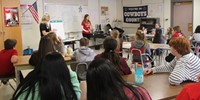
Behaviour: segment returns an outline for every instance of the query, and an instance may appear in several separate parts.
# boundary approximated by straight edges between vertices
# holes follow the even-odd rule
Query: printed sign
[[[123,14],[124,18],[123,16],[124,20],[124,23],[140,23],[140,18],[145,17],[147,17],[148,13],[148,6],[146,5],[147,6],[143,6],[129,7],[123,7]]]

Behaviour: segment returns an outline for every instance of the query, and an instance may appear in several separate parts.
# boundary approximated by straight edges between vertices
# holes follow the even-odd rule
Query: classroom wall
[[[165,34],[165,30],[171,25],[171,0],[134,0],[134,3],[133,0],[121,0],[121,2],[118,2],[117,6],[121,5],[121,13],[119,14],[116,15],[121,17],[117,17],[122,19],[120,20],[123,20],[122,11],[123,13],[123,6],[133,6],[148,5],[148,8],[149,16],[154,17],[159,17],[160,19],[160,23],[162,27],[163,29],[164,27],[164,32]],[[140,24],[132,24],[122,23],[123,29],[125,30],[125,34],[135,33]],[[118,9],[119,11],[119,8]]]
[[[34,49],[35,50],[39,49],[38,48],[40,37],[39,26],[33,18],[32,16],[31,18],[31,24],[25,25],[22,24],[22,48],[25,49],[29,46],[29,47]],[[40,20],[43,14],[43,0],[39,0],[37,1],[38,11],[39,18]],[[29,5],[33,4],[36,0],[21,0],[20,2],[21,4],[25,4]],[[23,14],[27,15],[25,14],[31,15],[30,11],[25,11],[27,12]]]
[[[116,0],[108,0],[110,1],[104,0],[37,0],[39,19],[41,19],[43,15],[44,3],[54,4],[58,4],[75,5],[79,5],[88,6],[88,13],[90,14],[90,18],[92,22],[93,26],[93,28],[95,28],[95,24],[101,24],[100,20],[100,7],[103,6],[107,6],[109,9],[109,18],[111,25],[112,23],[112,21],[117,18],[116,16],[117,13]],[[39,49],[38,48],[40,38],[39,25],[40,24],[37,24],[33,18],[32,16],[31,19],[32,23],[27,26],[28,25],[24,25],[25,27],[22,26],[22,41],[23,49],[27,48],[29,46],[35,50]],[[34,3],[36,0],[21,0],[21,4],[26,4],[30,5]],[[26,12],[30,14],[30,12],[28,11]],[[108,23],[103,23],[106,24]],[[31,41],[32,40],[34,41]]]
[[[200,8],[199,4],[200,6],[200,0],[193,0],[193,32],[194,32],[197,26],[200,25],[200,13],[199,12]]]

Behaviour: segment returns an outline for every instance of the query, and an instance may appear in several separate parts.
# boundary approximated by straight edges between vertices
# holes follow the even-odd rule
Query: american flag
[[[39,19],[37,6],[37,2],[36,2],[31,5],[29,5],[29,10],[31,13],[36,22],[39,23]]]

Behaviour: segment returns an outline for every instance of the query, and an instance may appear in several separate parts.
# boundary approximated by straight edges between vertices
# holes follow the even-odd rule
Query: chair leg
[[[15,91],[15,89],[9,81],[8,82],[11,88]]]

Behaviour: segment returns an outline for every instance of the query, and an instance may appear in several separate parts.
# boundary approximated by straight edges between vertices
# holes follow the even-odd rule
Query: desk
[[[163,99],[168,100],[176,97],[186,84],[184,83],[178,86],[171,86],[168,81],[168,79],[169,73],[159,73],[161,74],[157,74],[149,75],[144,77],[144,84],[142,85],[141,86],[145,88],[149,93],[152,99],[153,100]],[[81,93],[81,100],[88,100],[86,99],[87,93],[87,86],[86,81],[81,81],[80,86],[82,92]],[[129,74],[131,75],[126,75],[122,76],[123,79],[129,83],[134,84],[134,74]]]
[[[65,39],[61,41],[65,44],[63,45],[73,44],[72,47],[73,50],[75,50],[74,43],[75,45],[75,41],[79,41],[81,39]]]
[[[183,88],[185,85],[186,84],[182,84],[178,86],[171,86],[168,81],[168,79],[169,73],[158,73],[160,74],[156,74],[144,76],[144,84],[142,85],[141,86],[145,88],[149,93],[152,98],[152,100],[164,99],[168,100],[176,97]],[[125,75],[124,74],[123,79],[126,81],[130,83],[134,83],[134,74],[130,74],[132,75]]]
[[[149,43],[150,47],[150,49],[156,49],[160,48],[161,49],[169,50],[170,48],[168,44],[163,44],[153,43]],[[123,42],[122,48],[125,49],[130,49],[131,45],[131,42]]]
[[[31,66],[29,63],[30,56],[19,56],[18,58],[18,62],[14,64],[15,69],[16,81],[16,82],[18,86],[20,82],[19,78],[20,80],[20,73],[18,73],[22,70],[29,69],[34,69],[34,66]],[[65,57],[65,59],[64,57],[65,61],[68,61],[66,62],[71,61],[71,57]]]
[[[145,34],[145,37],[148,38],[154,38],[154,35],[152,34]],[[130,37],[134,37],[136,35],[134,34],[124,34],[127,35]]]

